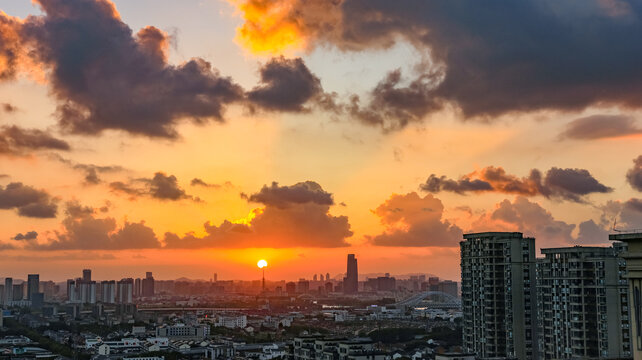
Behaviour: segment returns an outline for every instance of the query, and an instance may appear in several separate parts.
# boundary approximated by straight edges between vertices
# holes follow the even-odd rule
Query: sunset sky
[[[153,271],[156,279],[192,278],[259,279],[258,259],[268,260],[268,279],[294,279],[329,272],[333,277],[345,271],[345,254],[356,253],[361,273],[428,273],[459,280],[459,241],[465,232],[518,231],[537,238],[537,247],[605,245],[615,221],[617,229],[642,228],[642,47],[642,4],[620,0],[534,1],[316,0],[0,0],[0,277],[40,273],[42,279],[61,280],[79,275],[82,268],[92,268],[97,279],[118,279]]]

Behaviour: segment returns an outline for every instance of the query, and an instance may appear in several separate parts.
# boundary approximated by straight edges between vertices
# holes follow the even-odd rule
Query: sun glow
[[[258,261],[257,265],[259,268],[263,268],[267,266],[268,265],[266,260],[261,259],[261,260]]]
[[[251,53],[259,55],[289,55],[306,47],[306,40],[302,33],[300,26],[295,20],[290,18],[290,14],[293,5],[291,1],[267,2],[261,1],[229,0],[238,10],[246,22],[237,29],[236,41]]]

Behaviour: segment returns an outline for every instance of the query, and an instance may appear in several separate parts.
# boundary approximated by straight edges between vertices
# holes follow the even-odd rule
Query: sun
[[[262,259],[258,261],[257,265],[259,268],[263,268],[267,266],[268,264],[266,260]]]

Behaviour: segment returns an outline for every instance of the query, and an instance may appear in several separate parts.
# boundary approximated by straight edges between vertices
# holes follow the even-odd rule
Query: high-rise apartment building
[[[31,300],[33,295],[39,293],[39,274],[30,274],[28,275],[27,288],[27,300]]]
[[[580,246],[561,248],[541,249],[544,257],[537,260],[538,282],[538,309],[540,328],[540,359],[577,359],[581,358],[602,359],[631,358],[631,343],[628,295],[628,286],[626,278],[626,261],[619,256],[623,249],[623,243],[615,243],[613,247],[584,247]]]
[[[146,297],[150,297],[154,296],[155,289],[154,288],[154,278],[152,274],[152,272],[147,272],[145,277],[142,281],[142,296]]]
[[[131,278],[127,278],[121,280],[117,282],[117,292],[116,296],[117,300],[117,303],[124,304],[129,304],[133,303],[133,290],[134,280]]]
[[[348,254],[347,259],[347,271],[346,276],[343,280],[343,292],[346,294],[354,294],[358,292],[358,269],[357,260],[354,254]]]
[[[112,304],[116,302],[116,282],[113,280],[109,281],[102,281],[101,284],[101,301],[104,303]]]
[[[536,263],[535,258],[535,238],[523,238],[522,232],[486,232],[463,235],[464,240],[460,243],[461,253],[463,329],[463,348],[465,352],[475,353],[479,359],[498,358],[537,359]]]
[[[631,346],[632,356],[634,360],[642,360],[642,320],[642,283],[642,231],[638,230],[632,231],[619,231],[609,235],[609,240],[626,243],[626,250],[620,255],[626,262],[626,274],[628,285],[629,313],[631,321]]]

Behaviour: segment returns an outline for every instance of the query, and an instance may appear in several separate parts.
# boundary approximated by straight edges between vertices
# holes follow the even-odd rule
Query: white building
[[[245,328],[247,325],[247,315],[241,315],[239,316],[219,316],[216,321],[214,325],[216,327],[224,327],[232,329],[237,328]]]

